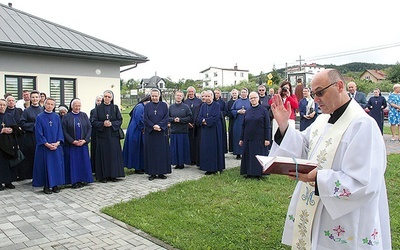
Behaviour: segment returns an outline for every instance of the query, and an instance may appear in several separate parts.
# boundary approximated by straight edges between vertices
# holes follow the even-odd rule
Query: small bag
[[[124,132],[120,127],[118,133],[119,131],[119,138],[120,140],[125,138],[125,136]]]
[[[25,159],[25,157],[21,150],[19,148],[17,152],[17,157],[13,159],[11,159],[9,160],[10,166],[10,167],[14,167],[20,163]]]

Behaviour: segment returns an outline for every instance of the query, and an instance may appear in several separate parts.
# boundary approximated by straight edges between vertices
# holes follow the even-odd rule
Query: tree
[[[400,63],[398,62],[393,66],[387,69],[387,75],[386,79],[392,82],[393,83],[399,83],[400,81]]]

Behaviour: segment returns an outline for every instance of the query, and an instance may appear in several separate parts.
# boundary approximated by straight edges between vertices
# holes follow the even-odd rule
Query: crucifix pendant
[[[109,114],[106,114],[106,119],[109,120]]]
[[[157,110],[154,110],[154,115],[158,114],[157,113]]]
[[[1,124],[4,129],[5,125],[4,120]]]
[[[77,125],[79,127],[82,125],[78,122]]]
[[[49,121],[49,124],[51,128],[52,126],[52,121]]]
[[[208,117],[208,113],[206,113],[206,117]]]

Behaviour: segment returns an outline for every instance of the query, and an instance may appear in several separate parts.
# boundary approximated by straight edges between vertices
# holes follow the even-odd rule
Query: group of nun
[[[152,89],[150,95],[141,100],[131,111],[131,119],[128,127],[123,150],[124,165],[129,169],[135,169],[135,173],[141,174],[145,173],[149,175],[149,181],[158,178],[163,179],[168,178],[164,175],[171,173],[171,165],[175,165],[175,169],[182,169],[187,165],[196,165],[208,175],[220,172],[225,168],[221,109],[219,103],[214,101],[212,91],[205,91],[204,96],[204,102],[196,97],[194,88],[189,87],[186,100],[182,91],[175,91],[175,103],[169,106],[161,100],[161,92],[157,89]]]
[[[241,159],[241,174],[251,177],[261,177],[262,169],[254,156],[258,154],[268,155],[268,147],[271,140],[270,131],[270,119],[267,109],[259,104],[258,98],[253,104],[249,101],[247,89],[243,89],[239,98],[226,102],[222,99],[220,90],[210,91],[203,91],[200,98],[196,97],[194,87],[188,87],[186,99],[183,101],[183,92],[177,91],[175,95],[175,103],[169,106],[161,100],[161,94],[159,90],[155,89],[138,103],[130,113],[131,117],[127,131],[123,149],[123,156],[124,166],[130,169],[134,169],[135,173],[141,174],[145,173],[149,175],[149,181],[156,178],[165,179],[165,174],[171,173],[171,165],[175,165],[175,169],[183,169],[185,165],[196,165],[208,175],[222,172],[225,168],[225,152],[231,151]],[[231,118],[230,123],[229,148],[225,120],[226,115]]]
[[[17,165],[12,181],[19,180],[32,179],[32,187],[43,187],[44,194],[59,193],[61,186],[70,184],[74,188],[79,188],[93,181],[93,172],[97,180],[104,182],[111,181],[116,182],[118,177],[124,177],[124,172],[119,132],[122,122],[122,116],[117,106],[113,104],[113,91],[106,90],[102,96],[97,96],[95,107],[90,114],[90,120],[87,114],[81,111],[81,102],[78,98],[71,100],[68,114],[62,115],[55,113],[55,100],[50,97],[45,100],[44,107],[39,105],[39,91],[30,92],[30,106],[20,112],[11,106],[7,107],[15,122],[23,130],[23,135],[18,141],[19,147],[25,157],[21,163]],[[91,143],[91,154],[89,154],[88,143]]]

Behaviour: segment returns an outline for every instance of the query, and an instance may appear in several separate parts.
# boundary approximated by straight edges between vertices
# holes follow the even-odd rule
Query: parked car
[[[388,119],[389,107],[389,103],[386,108],[383,111],[384,115],[384,119]],[[386,99],[384,100],[388,101],[388,97],[390,93],[388,92],[381,92],[381,95]],[[374,96],[373,92],[370,93],[369,92],[366,98],[367,102],[368,102],[369,99]],[[368,114],[369,111],[370,110],[366,108],[365,110]]]

